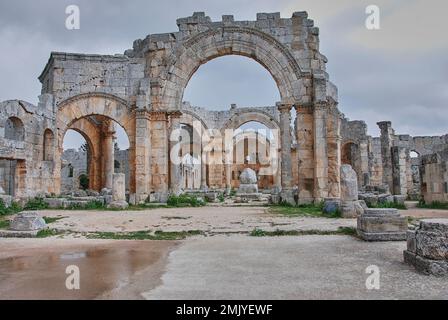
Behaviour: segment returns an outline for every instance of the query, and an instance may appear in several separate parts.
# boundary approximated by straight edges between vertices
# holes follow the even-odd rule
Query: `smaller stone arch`
[[[22,121],[22,120],[17,117],[9,117],[6,122],[5,125],[5,139],[7,139],[17,141],[24,141],[25,139],[25,132],[24,125]]]
[[[241,111],[237,112],[231,116],[223,126],[223,129],[236,129],[249,122],[258,122],[264,125],[270,129],[280,130],[280,126],[279,122],[270,115],[260,110],[251,109],[247,111]]]

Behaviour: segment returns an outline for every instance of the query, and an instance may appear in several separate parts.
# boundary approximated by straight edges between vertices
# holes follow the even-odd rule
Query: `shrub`
[[[174,195],[170,195],[167,201],[168,206],[175,207],[183,207],[188,206],[197,207],[205,205],[205,202],[195,197],[188,196],[188,195],[183,194],[178,196]]]
[[[44,198],[36,198],[32,199],[29,199],[24,208],[24,210],[41,210],[48,209],[49,207],[49,205],[42,199]]]
[[[448,204],[447,202],[433,201],[432,203],[428,204],[427,205],[424,201],[420,201],[418,205],[419,208],[435,209],[439,209],[448,210]]]
[[[16,202],[14,202],[10,205],[12,206],[7,207],[2,199],[0,199],[0,216],[5,215],[9,215],[17,213],[23,210],[22,209],[22,207]]]

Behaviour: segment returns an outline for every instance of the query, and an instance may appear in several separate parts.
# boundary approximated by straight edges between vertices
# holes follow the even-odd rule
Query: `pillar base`
[[[295,199],[295,193],[293,189],[283,189],[280,193],[280,198],[281,198],[280,202],[282,203],[286,203],[292,205],[297,205],[297,203]]]

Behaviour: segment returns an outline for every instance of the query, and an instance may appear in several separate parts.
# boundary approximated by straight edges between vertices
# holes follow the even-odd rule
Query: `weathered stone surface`
[[[358,201],[358,185],[356,172],[355,172],[350,165],[341,165],[341,200],[346,201]]]
[[[4,195],[5,193],[4,188],[3,190],[2,186],[0,186],[0,195]]]
[[[367,209],[362,215],[358,217],[357,224],[357,232],[360,237],[367,241],[395,241],[406,240],[407,224],[407,217],[401,217],[396,209]]]
[[[404,205],[406,200],[406,196],[404,195],[395,195],[393,196],[394,202],[395,203],[400,205]]]
[[[7,207],[11,206],[13,199],[13,197],[9,195],[0,195],[0,199],[2,200],[4,205]]]
[[[109,208],[120,209],[124,209],[128,207],[129,206],[127,202],[126,203],[125,184],[125,175],[121,173],[116,173],[114,174],[113,175],[112,196],[112,201],[108,206]]]
[[[10,225],[10,229],[16,231],[29,231],[40,230],[46,228],[46,224],[43,218],[39,216],[38,212],[33,212],[22,212],[15,216]]]
[[[330,198],[328,198],[324,200],[323,211],[326,214],[333,214],[337,212],[340,208],[341,204],[340,199]]]
[[[257,183],[257,179],[256,172],[253,170],[249,168],[247,168],[243,170],[240,176],[240,183],[245,184],[255,184]]]
[[[426,219],[421,221],[419,227],[414,231],[409,231],[407,234],[407,250],[404,251],[404,261],[409,264],[413,265],[418,271],[428,274],[439,276],[444,276],[448,275],[448,219]]]

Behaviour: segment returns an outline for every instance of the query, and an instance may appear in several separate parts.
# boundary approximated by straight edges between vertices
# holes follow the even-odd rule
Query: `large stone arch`
[[[87,118],[91,116],[101,116],[114,121],[120,125],[125,131],[128,137],[129,142],[130,178],[130,191],[135,192],[135,128],[135,113],[133,108],[124,100],[118,97],[109,94],[101,93],[88,93],[69,98],[60,103],[57,107],[56,117],[58,144],[58,150],[55,157],[56,161],[57,170],[55,170],[55,180],[60,182],[60,157],[62,153],[62,145],[65,134],[68,129],[72,129],[74,124],[81,119]],[[99,177],[95,179],[97,185]]]
[[[183,42],[178,48],[168,59],[168,76],[162,92],[161,108],[180,108],[184,91],[190,79],[200,66],[213,59],[227,55],[239,55],[248,57],[253,59],[265,67],[272,76],[278,87],[282,103],[293,103],[300,100],[303,93],[302,88],[302,73],[298,64],[290,50],[269,34],[253,28],[227,26],[229,27],[215,28],[195,35]]]

